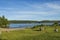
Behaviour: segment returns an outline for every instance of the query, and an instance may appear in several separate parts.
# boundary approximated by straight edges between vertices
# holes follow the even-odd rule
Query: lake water
[[[10,28],[21,28],[32,27],[36,25],[40,25],[40,23],[22,23],[18,24],[20,23],[16,24],[12,23],[8,26],[10,26]]]
[[[43,24],[46,25],[52,25],[54,23],[20,23],[16,24],[12,23],[8,26],[10,26],[10,28],[24,28],[29,27],[29,28],[34,26]],[[60,23],[59,22],[59,24],[60,24]]]

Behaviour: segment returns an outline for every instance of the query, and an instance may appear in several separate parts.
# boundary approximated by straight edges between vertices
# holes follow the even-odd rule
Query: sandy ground
[[[10,31],[19,30],[23,30],[25,28],[0,28],[0,31]]]

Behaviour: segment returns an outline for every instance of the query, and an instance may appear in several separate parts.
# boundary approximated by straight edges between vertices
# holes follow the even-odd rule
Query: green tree
[[[2,18],[0,16],[0,28],[2,25]]]
[[[54,26],[59,26],[59,24],[60,23],[56,22],[55,21]]]
[[[2,16],[1,18],[0,16],[0,27],[7,28],[9,24],[8,20],[4,17],[6,16]]]

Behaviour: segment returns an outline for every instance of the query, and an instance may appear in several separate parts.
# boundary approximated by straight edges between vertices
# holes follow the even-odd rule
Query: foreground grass
[[[29,29],[21,30],[13,31],[6,33],[8,32],[3,32],[1,36],[1,40],[60,40],[60,26],[59,28],[59,32],[55,32],[53,31],[54,27],[47,27],[47,32],[45,31],[36,31]]]

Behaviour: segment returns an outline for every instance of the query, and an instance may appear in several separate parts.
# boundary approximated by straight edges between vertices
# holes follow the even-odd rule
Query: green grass
[[[1,40],[60,40],[60,26],[59,28],[58,26],[59,32],[54,32],[54,27],[46,27],[47,32],[45,31],[35,31],[31,29],[21,30],[8,32],[7,34],[7,32],[3,32],[1,36]]]

